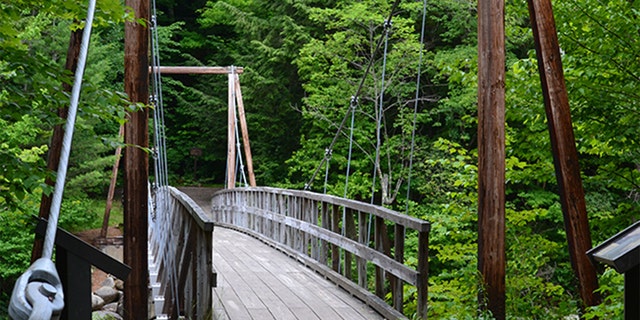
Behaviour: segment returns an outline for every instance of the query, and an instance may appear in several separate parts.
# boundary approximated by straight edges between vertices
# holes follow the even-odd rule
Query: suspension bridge
[[[148,316],[146,305],[149,288],[156,319],[381,319],[426,318],[427,312],[429,234],[430,223],[377,205],[346,199],[348,179],[345,183],[345,197],[339,197],[307,191],[256,187],[251,160],[237,67],[184,69],[172,72],[227,73],[229,78],[228,160],[226,188],[211,194],[186,189],[182,191],[169,185],[168,179],[160,73],[172,71],[161,69],[155,12],[150,16],[148,0],[127,0],[125,4],[140,18],[151,22],[151,42],[147,26],[128,22],[125,28],[125,89],[132,102],[154,105],[154,183],[149,185],[148,136],[148,108],[132,112],[124,129],[125,145],[125,217],[124,260],[131,266],[125,285],[124,307],[127,319],[142,319]],[[499,319],[505,319],[504,185],[504,22],[494,18],[505,15],[499,1],[480,1],[478,7],[479,24],[478,171],[479,269],[485,285],[488,309]],[[586,305],[596,305],[597,299],[592,293],[598,285],[594,270],[584,253],[591,246],[582,190],[579,175],[573,135],[559,134],[572,130],[559,60],[550,58],[560,55],[549,2],[540,1],[548,6],[529,5],[541,70],[557,70],[541,74],[548,118],[559,119],[556,127],[550,127],[558,176],[573,267],[579,281],[582,298]],[[51,260],[57,223],[69,152],[95,1],[90,0],[64,141],[42,255],[19,279],[15,287],[9,312],[16,319],[57,317],[61,311],[63,320],[72,318],[61,309],[73,299],[63,294],[61,281]],[[311,184],[330,154],[350,115],[352,119],[364,81],[363,77],[334,138],[306,187]],[[237,171],[244,173],[239,141],[238,122],[241,127],[250,181],[242,174],[243,183],[252,187],[235,188]],[[399,1],[395,0],[375,52],[383,46],[386,57],[388,28]],[[424,38],[425,0],[423,7],[421,43]],[[417,104],[421,72],[419,68],[415,100]],[[377,149],[380,145],[380,126],[378,122]],[[368,73],[374,62],[371,58],[364,74]],[[378,119],[382,118],[382,107],[375,112]],[[149,91],[149,73],[153,89]],[[552,92],[562,92],[557,98]]]

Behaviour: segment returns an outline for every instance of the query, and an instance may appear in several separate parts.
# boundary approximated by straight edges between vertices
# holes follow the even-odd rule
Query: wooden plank
[[[340,217],[339,206],[334,204],[332,207],[331,220],[331,231],[335,234],[340,234],[339,225]],[[338,245],[331,243],[331,249],[332,269],[338,273],[340,266],[340,250]]]
[[[382,317],[359,300],[352,297],[303,265],[253,238],[224,228],[218,228],[214,234],[216,245],[215,258],[214,262],[221,275],[219,288],[215,288],[217,298],[223,302],[232,302],[231,308],[236,308],[233,312],[227,311],[230,315],[234,312],[240,316],[236,318],[243,319],[242,311],[236,309],[246,307],[243,301],[234,302],[233,298],[244,299],[244,294],[248,294],[252,300],[252,308],[256,310],[260,309],[255,297],[268,309],[265,314],[267,318],[275,314],[277,319],[381,319]],[[295,255],[310,258],[296,251],[292,251]],[[240,289],[235,288],[238,280]],[[345,310],[347,317],[340,312]],[[246,314],[252,314],[249,309]]]
[[[420,232],[418,236],[418,274],[416,287],[418,292],[417,311],[418,316],[425,319],[427,318],[428,298],[428,251],[429,236],[428,232]]]
[[[384,220],[380,217],[375,217],[374,219],[375,223],[374,228],[374,241],[375,249],[381,252],[383,251],[383,239],[385,230]],[[379,266],[375,266],[375,295],[382,299],[386,296],[385,283],[385,274],[384,269]]]
[[[570,113],[568,94],[566,89],[562,65],[560,49],[558,42],[551,0],[528,0],[530,16],[536,47],[540,77],[543,91],[544,101],[553,154],[556,177],[558,183],[569,252],[573,269],[578,281],[581,298],[585,306],[594,306],[600,303],[601,298],[595,291],[598,287],[597,273],[595,267],[590,261],[586,253],[591,247],[591,238],[577,151]]]
[[[149,73],[153,73],[154,71],[161,74],[231,74],[232,67],[206,66],[161,66],[154,68],[149,67]],[[233,67],[235,71],[234,72],[238,74],[243,74],[243,67]]]
[[[363,245],[368,247],[367,230],[367,214],[363,212],[358,212],[358,242]],[[366,288],[368,284],[367,281],[368,280],[367,273],[367,261],[358,256],[356,260],[358,283],[361,287]]]
[[[395,234],[394,241],[394,256],[395,260],[399,262],[404,264],[404,260],[405,230],[404,226],[396,223],[394,233]],[[391,281],[393,301],[393,305],[399,312],[403,312],[403,307],[404,295],[403,284],[402,280],[394,276]]]
[[[331,230],[330,228],[329,207],[327,203],[321,203],[321,214],[320,212],[321,225],[323,229]],[[328,262],[329,247],[326,241],[320,239],[319,257],[318,261],[321,263],[326,265]]]

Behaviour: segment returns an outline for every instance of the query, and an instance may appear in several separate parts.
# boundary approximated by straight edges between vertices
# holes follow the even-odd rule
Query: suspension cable
[[[405,214],[409,214],[409,201],[410,197],[411,185],[412,168],[414,155],[417,114],[418,103],[421,79],[421,72],[423,60],[425,29],[426,20],[427,0],[423,0],[423,6],[422,19],[421,30],[420,45],[418,65],[414,106],[413,114],[412,131],[410,152],[409,163],[409,168],[407,180],[407,189],[405,209]]]
[[[354,122],[355,118],[355,112],[358,102],[358,100],[355,96],[351,98],[350,106],[351,114],[351,121],[349,141],[348,157],[345,178],[344,198],[347,198],[350,170],[351,160],[352,156],[353,142]]]
[[[72,141],[83,77],[91,34],[92,26],[96,4],[96,0],[90,0],[80,48],[77,67],[75,73],[70,105],[66,122],[62,145],[62,149],[56,179],[50,212],[43,247],[43,258],[51,259],[53,253],[53,249],[64,188]]]
[[[155,167],[156,181],[156,207],[160,206],[156,209],[161,213],[156,223],[160,228],[167,223],[170,223],[168,215],[170,211],[169,202],[170,197],[169,192],[167,155],[166,150],[166,128],[164,114],[164,107],[162,93],[162,84],[160,70],[160,55],[157,16],[156,1],[152,0],[152,7],[153,12],[151,20],[152,40],[151,54],[152,58],[153,92],[151,100],[154,106],[153,114],[154,118]],[[178,279],[175,257],[175,248],[170,245],[169,252],[162,253],[162,258],[163,262],[171,273],[170,277],[171,281],[170,288],[173,294],[173,301],[179,311],[180,307],[180,302],[178,298]],[[158,235],[162,237],[167,237],[165,240],[171,243],[173,234],[170,231],[168,234]]]
[[[364,83],[369,72],[374,62],[375,53],[378,52],[381,46],[384,39],[385,38],[381,37],[376,45],[371,58],[369,61],[361,79],[358,87],[353,97],[358,98],[364,86]],[[327,149],[332,150],[341,132],[344,127],[349,116],[350,110],[347,110],[335,135],[334,136],[332,141]],[[303,188],[308,191],[311,187],[320,169],[323,165],[326,160],[325,156],[315,170],[312,176]],[[396,0],[393,4],[387,19],[385,21],[391,21],[394,13],[400,2],[400,0]]]

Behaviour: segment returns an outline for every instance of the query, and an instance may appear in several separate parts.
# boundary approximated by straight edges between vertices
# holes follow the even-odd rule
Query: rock
[[[115,282],[115,288],[118,290],[123,291],[124,289],[124,284],[122,280],[118,279],[116,279]]]
[[[94,294],[92,294],[92,311],[98,310],[102,308],[105,304],[105,300],[100,297]]]
[[[116,301],[119,297],[119,292],[115,289],[111,287],[102,287],[100,288],[94,292],[94,294],[100,297],[104,300],[105,303],[110,303]]]
[[[118,304],[117,302],[114,302],[107,304],[101,309],[104,311],[112,312],[117,314]]]
[[[113,277],[109,276],[108,275],[102,283],[101,282],[101,287],[108,287],[115,288],[115,281]]]
[[[124,295],[125,294],[121,293],[119,298],[118,303],[117,313],[124,317]]]
[[[124,320],[121,316],[116,313],[111,312],[107,311],[101,311],[96,311],[92,313],[92,320]]]

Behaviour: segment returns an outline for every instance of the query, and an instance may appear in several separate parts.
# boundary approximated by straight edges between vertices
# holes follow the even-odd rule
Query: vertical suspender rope
[[[352,96],[350,104],[351,118],[351,122],[349,140],[349,144],[347,164],[345,182],[344,194],[344,198],[347,198],[348,186],[350,171],[353,143],[353,134],[354,128],[355,110],[358,103],[358,99],[354,96]]]
[[[152,64],[151,68],[153,76],[153,101],[155,105],[154,112],[154,120],[155,150],[157,154],[155,166],[156,166],[156,207],[159,212],[156,216],[155,228],[157,233],[165,233],[156,235],[162,238],[169,244],[173,241],[171,232],[166,233],[164,227],[172,223],[168,213],[171,211],[169,199],[170,199],[168,177],[168,168],[166,150],[166,137],[164,113],[164,107],[162,95],[162,87],[161,74],[159,70],[160,64],[160,56],[156,4],[155,0],[152,0],[152,7],[153,12],[152,19]],[[180,310],[180,302],[178,298],[178,278],[175,258],[176,254],[174,246],[168,246],[168,252],[161,253],[161,259],[170,273],[170,288],[173,294],[173,301],[177,310]]]
[[[77,68],[75,72],[74,82],[72,90],[70,107],[68,113],[62,145],[62,151],[58,168],[49,219],[44,240],[42,257],[51,259],[53,252],[53,248],[63,193],[72,141],[82,82],[86,61],[96,3],[96,0],[90,0],[79,55]]]
[[[376,149],[374,163],[374,167],[372,177],[372,181],[371,198],[370,203],[373,204],[374,202],[376,179],[376,176],[378,172],[379,168],[380,157],[381,139],[380,135],[382,118],[383,116],[383,109],[384,95],[386,75],[386,65],[388,48],[388,44],[389,32],[391,25],[391,20],[385,20],[384,25],[384,41],[383,64],[382,69],[380,99],[379,98],[378,110],[376,110]]]
[[[235,171],[240,171],[241,175],[240,176],[236,175],[236,179],[237,179],[239,183],[243,184],[244,186],[248,186],[246,175],[244,169],[244,165],[242,157],[242,150],[240,141],[240,137],[238,125],[238,114],[239,113],[235,112],[235,118],[234,122],[236,142],[236,157],[237,169],[239,169]],[[234,108],[238,106],[236,104],[234,101]],[[235,101],[235,96],[234,100]]]
[[[388,45],[389,31],[391,27],[391,20],[385,20],[384,25],[384,41],[383,62],[381,80],[381,84],[380,97],[378,105],[378,110],[376,110],[376,148],[372,178],[371,193],[370,204],[374,204],[375,192],[376,178],[377,172],[379,168],[380,156],[381,140],[380,136],[381,124],[383,113],[383,108],[386,73],[386,64],[388,49]],[[370,240],[373,219],[371,214],[368,216],[367,239]]]
[[[351,158],[352,154],[353,140],[354,122],[355,116],[355,111],[358,101],[357,97],[353,96],[350,103],[351,120],[348,157],[346,173],[345,181],[344,194],[343,198],[347,198],[348,186],[350,171]],[[342,236],[346,236],[346,207],[343,207],[343,211],[342,222],[343,220],[342,229]]]
[[[427,0],[423,0],[423,5],[422,20],[421,29],[420,46],[416,85],[415,97],[413,114],[412,131],[410,152],[409,163],[409,168],[407,180],[407,189],[405,210],[405,214],[409,214],[409,206],[411,186],[412,167],[413,161],[415,142],[415,136],[417,117],[417,112],[419,95],[421,79],[421,72],[423,59],[424,43],[424,39],[426,19]]]

